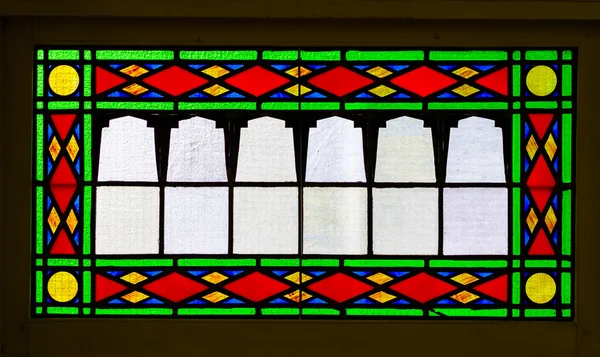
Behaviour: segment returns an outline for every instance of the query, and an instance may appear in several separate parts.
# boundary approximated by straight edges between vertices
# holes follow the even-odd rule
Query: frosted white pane
[[[166,187],[165,192],[164,219],[164,248],[166,254],[226,254],[228,250],[228,187]]]
[[[439,238],[438,223],[438,188],[386,188],[382,189],[374,188],[373,193],[373,248],[374,254],[387,255],[434,255],[438,253],[438,242]]]
[[[98,181],[157,181],[157,171],[154,138],[154,129],[148,128],[145,120],[128,116],[110,120],[108,127],[103,128],[100,146]]]
[[[353,121],[338,117],[333,117],[317,121],[317,128],[310,128],[308,144],[306,180],[310,182],[365,182],[365,176],[363,149],[362,128],[355,128]]]
[[[216,128],[214,121],[199,117],[180,121],[178,127],[171,130],[168,169],[167,179],[171,181],[198,182],[220,182],[227,181],[226,171],[224,133],[222,128]]]
[[[494,126],[494,121],[478,117],[472,117],[458,121],[458,128],[451,128],[447,164],[446,182],[505,182],[502,130]]]
[[[97,187],[96,192],[96,218],[95,241],[97,254],[155,254],[159,252],[159,187],[126,187]]]
[[[436,182],[432,135],[431,129],[423,127],[423,121],[407,117],[403,117],[387,121],[386,127],[379,130],[375,179],[378,182]]]
[[[367,254],[367,188],[335,188],[331,187],[323,188],[311,187],[304,189],[304,203],[303,249],[305,254]]]
[[[506,255],[508,251],[508,225],[507,221],[508,209],[508,190],[504,188],[445,188],[443,199],[443,217],[444,221],[443,254],[448,255]]]
[[[298,254],[298,188],[292,187],[263,188],[259,187],[239,187],[234,189],[234,235],[233,252],[241,254]]]
[[[241,128],[236,181],[243,182],[265,181],[272,182],[292,182],[296,180],[293,132],[292,128],[286,128],[283,120],[267,117],[263,117],[249,121],[247,128]]]

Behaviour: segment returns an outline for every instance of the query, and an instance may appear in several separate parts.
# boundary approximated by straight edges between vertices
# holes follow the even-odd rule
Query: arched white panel
[[[146,125],[147,121],[129,116],[110,120],[108,127],[102,129],[102,136],[100,146],[98,181],[141,181],[154,182],[158,181],[155,146],[154,130]]]
[[[167,181],[184,182],[222,182],[227,181],[225,158],[225,152],[224,133],[222,128],[216,128],[214,121],[199,117],[195,117],[190,119],[179,121],[179,127],[171,130]]]
[[[387,121],[386,127],[379,129],[375,178],[375,182],[436,182],[435,174],[434,151],[431,128],[423,127],[423,121],[408,117],[401,117]]]

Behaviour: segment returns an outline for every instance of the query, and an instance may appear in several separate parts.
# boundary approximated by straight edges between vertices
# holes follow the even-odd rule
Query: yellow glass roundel
[[[62,271],[56,273],[51,276],[48,282],[48,292],[53,299],[59,302],[67,302],[73,299],[76,295],[78,291],[78,283],[75,277],[71,273]]]
[[[539,304],[543,304],[548,302],[555,296],[556,292],[556,284],[553,278],[549,275],[545,273],[537,273],[528,278],[526,285],[526,293],[529,299],[533,302]]]
[[[57,94],[61,96],[66,96],[71,94],[75,92],[79,85],[80,80],[79,75],[76,70],[72,67],[67,65],[59,65],[52,70],[49,76],[49,85],[52,90]]]
[[[527,87],[530,91],[532,93],[537,96],[546,96],[552,93],[555,89],[557,85],[557,77],[553,69],[547,66],[543,65],[539,65],[531,69],[527,75],[526,80]]]

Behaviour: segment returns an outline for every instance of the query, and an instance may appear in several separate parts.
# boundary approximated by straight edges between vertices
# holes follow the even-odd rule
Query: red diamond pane
[[[196,75],[177,66],[174,66],[169,68],[144,79],[144,82],[149,84],[156,88],[161,90],[174,96],[177,96],[200,86],[208,82],[207,80]]]
[[[97,274],[95,277],[95,301],[99,301],[125,290],[126,286],[109,279]]]
[[[337,273],[333,275],[308,286],[308,289],[316,292],[337,302],[342,302],[373,289],[371,286],[356,279],[350,277],[341,273]]]
[[[422,97],[424,97],[441,90],[457,82],[457,81],[450,77],[440,73],[425,66],[421,67],[395,78],[391,80],[392,83],[400,87],[410,91]]]
[[[228,284],[224,288],[248,299],[252,301],[257,302],[281,292],[289,288],[289,286],[279,281],[258,272],[255,272],[240,279]]]
[[[344,67],[339,66],[331,70],[311,78],[308,82],[313,85],[339,97],[348,94],[372,83],[374,81]]]
[[[508,68],[504,68],[500,70],[483,77],[475,82],[480,85],[493,90],[503,95],[508,95]]]
[[[543,156],[539,156],[535,164],[527,181],[527,185],[530,190],[537,207],[541,210],[545,207],[552,192],[553,187],[557,184]]]
[[[96,67],[96,94],[103,92],[125,82],[127,81],[121,77],[110,72],[100,67]]]
[[[188,278],[177,273],[172,273],[166,276],[148,284],[143,287],[146,290],[174,302],[178,302],[198,293],[207,289],[205,285]]]
[[[424,303],[452,291],[456,289],[454,286],[439,279],[433,277],[425,273],[419,273],[419,274],[410,278],[390,286],[391,289],[419,302]]]
[[[265,69],[259,66],[255,66],[245,71],[228,78],[225,82],[246,92],[255,96],[259,96],[276,88],[290,81],[288,79]]]
[[[504,275],[490,281],[484,283],[474,288],[477,291],[504,302],[508,301],[507,300],[508,290],[508,280],[507,275]]]

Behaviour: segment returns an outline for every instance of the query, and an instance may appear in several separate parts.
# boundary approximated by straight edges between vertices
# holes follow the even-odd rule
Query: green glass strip
[[[36,302],[38,303],[42,303],[43,301],[43,272],[41,271],[36,271]]]
[[[131,110],[167,110],[171,111],[175,108],[173,102],[96,102],[96,109],[108,109]]]
[[[83,254],[90,254],[91,238],[91,220],[92,202],[91,204],[92,196],[92,186],[84,186],[83,209]]]
[[[431,51],[429,56],[431,60],[437,61],[442,60],[470,60],[484,61],[499,60],[505,60],[509,57],[506,51]]]
[[[163,50],[99,50],[95,52],[97,60],[173,60],[175,56],[173,51]]]
[[[43,114],[37,114],[36,117],[36,178],[39,182],[43,180],[44,172],[44,118]]]
[[[572,213],[571,190],[567,190],[562,192],[562,255],[571,255],[572,245],[572,238],[571,234],[572,230],[571,225]]]
[[[177,315],[256,315],[256,308],[194,308],[182,308],[177,311]]]
[[[257,259],[178,259],[178,266],[193,267],[216,266],[226,266],[228,267],[233,266],[237,267],[248,266],[257,266]]]
[[[521,107],[521,103],[519,102],[513,102],[513,109],[520,109]]]
[[[571,317],[571,309],[562,309],[562,316],[565,317]]]
[[[302,266],[307,267],[335,267],[340,266],[340,263],[338,259],[303,259],[302,262]]]
[[[261,311],[262,315],[299,315],[300,313],[300,309],[296,308],[262,308]]]
[[[556,109],[558,106],[557,102],[541,102],[537,101],[539,102],[526,102],[524,106],[528,109]]]
[[[86,303],[90,303],[91,301],[91,272],[89,271],[84,271],[83,274],[83,302]]]
[[[316,102],[312,103],[301,103],[300,109],[303,110],[339,110],[340,108],[340,103],[334,102]]]
[[[437,260],[430,260],[430,267],[439,268],[497,268],[504,268],[508,266],[508,264],[506,260],[499,261],[495,260]]]
[[[557,60],[558,58],[558,52],[556,51],[543,51],[535,50],[533,51],[526,51],[525,58],[527,60]]]
[[[572,266],[571,262],[566,260],[561,262],[561,267],[564,268],[571,268]]]
[[[512,309],[512,317],[520,317],[520,310],[518,309]]]
[[[253,102],[252,103],[244,102],[206,102],[202,103],[190,102],[182,102],[177,105],[179,110],[257,110],[257,104]]]
[[[513,268],[519,268],[520,266],[521,265],[519,260],[513,260]]]
[[[78,266],[79,264],[79,260],[77,259],[48,259],[47,261],[47,265],[52,267],[71,266]]]
[[[300,59],[307,61],[341,61],[341,55],[340,51],[300,51]]]
[[[561,274],[561,285],[562,289],[561,296],[561,300],[563,304],[570,304],[571,302],[571,273],[565,272]]]
[[[422,260],[344,260],[344,266],[351,267],[425,267],[425,262]]]
[[[48,109],[51,110],[64,110],[79,109],[80,104],[78,103],[80,102],[72,101],[62,101],[60,102],[49,102],[48,105]]]
[[[43,212],[44,202],[44,198],[43,187],[36,187],[36,254],[42,254],[43,252],[44,239],[43,238],[44,216]]]
[[[525,309],[524,317],[556,317],[557,313],[556,310],[550,309]]]
[[[504,102],[472,102],[452,103],[438,102],[428,103],[428,109],[433,110],[503,110],[508,109],[508,103]]]
[[[299,103],[295,102],[266,102],[261,104],[261,109],[264,110],[299,110]]]
[[[520,302],[520,273],[516,272],[512,274],[512,300],[513,304],[519,304]]]
[[[172,259],[97,259],[95,263],[96,267],[166,267],[174,265]]]
[[[84,59],[87,60],[92,60],[92,54],[91,50],[85,50],[84,53]]]
[[[520,183],[521,161],[521,121],[520,114],[513,114],[512,141],[512,177],[514,183]]]
[[[89,114],[84,114],[84,146],[83,151],[84,149],[84,177],[85,181],[91,181],[92,177],[92,116]]]
[[[299,55],[299,51],[292,50],[294,51],[263,51],[262,54],[262,59],[265,60],[278,60],[293,61],[298,59]]]
[[[83,311],[84,315],[89,315],[91,311],[91,309],[89,308],[85,308],[84,306]]]
[[[36,266],[43,266],[43,259],[36,259]]]
[[[571,60],[572,58],[572,51],[568,50],[566,50],[562,52],[562,59],[565,60]]]
[[[296,267],[300,266],[300,262],[299,259],[262,259],[260,262],[260,266],[279,267],[288,266],[292,267]]]
[[[520,86],[521,66],[519,65],[513,65],[513,83],[512,81],[513,89],[513,96],[515,97],[519,97],[520,95]]]
[[[570,65],[563,65],[562,68],[562,95],[565,96],[571,96],[572,94],[572,66]]]
[[[49,50],[48,53],[48,59],[51,60],[78,60],[80,59],[79,50]]]
[[[518,61],[521,59],[521,52],[519,51],[514,51],[513,54],[513,60]]]
[[[41,50],[41,49],[37,51],[37,60],[43,60],[44,58],[44,50]]]
[[[345,110],[395,110],[422,110],[422,103],[367,103],[362,102],[358,103],[345,103]]]
[[[48,307],[47,309],[47,313],[50,314],[54,314],[73,315],[77,315],[79,312],[79,308],[75,307]]]
[[[36,314],[42,314],[43,312],[43,307],[36,307]]]
[[[563,114],[562,117],[562,170],[562,178],[564,183],[571,183],[572,177],[572,114]]]
[[[181,59],[188,60],[258,60],[258,55],[257,51],[251,50],[237,50],[229,51],[218,50],[214,51],[181,51],[179,55]]]
[[[376,309],[354,308],[346,308],[346,315],[351,316],[423,316],[423,310],[417,309]]]
[[[425,56],[423,51],[361,51],[354,50],[346,52],[346,60],[351,61],[403,61],[424,60]]]
[[[89,259],[83,259],[83,266],[86,267],[91,267],[92,265],[91,260]]]
[[[340,311],[339,310],[324,308],[303,308],[302,310],[302,314],[305,315],[340,315]]]
[[[37,73],[36,84],[37,82],[36,93],[37,97],[41,97],[44,96],[44,69],[43,65],[37,65]]]
[[[562,108],[565,109],[572,109],[572,102],[570,101],[563,101],[562,104]]]
[[[88,97],[92,95],[91,87],[92,67],[91,65],[85,65],[84,68],[84,96]]]
[[[508,309],[479,309],[457,308],[434,308],[434,312],[439,316],[456,317],[508,317]]]
[[[512,221],[513,249],[513,254],[516,256],[520,255],[521,241],[520,229],[521,227],[520,210],[521,206],[520,197],[520,188],[516,187],[517,188],[513,188],[512,203],[513,201]]]
[[[36,103],[36,108],[39,109],[44,109],[44,103],[40,101],[39,101],[37,102]]]
[[[529,260],[525,261],[525,267],[528,268],[556,268],[557,266],[557,261],[553,260]]]
[[[95,309],[95,315],[138,315],[142,316],[147,315],[172,315],[174,310],[167,308],[129,308],[121,309],[103,308]]]
[[[84,109],[86,110],[90,110],[92,109],[92,105],[91,101],[85,101],[84,104]]]

